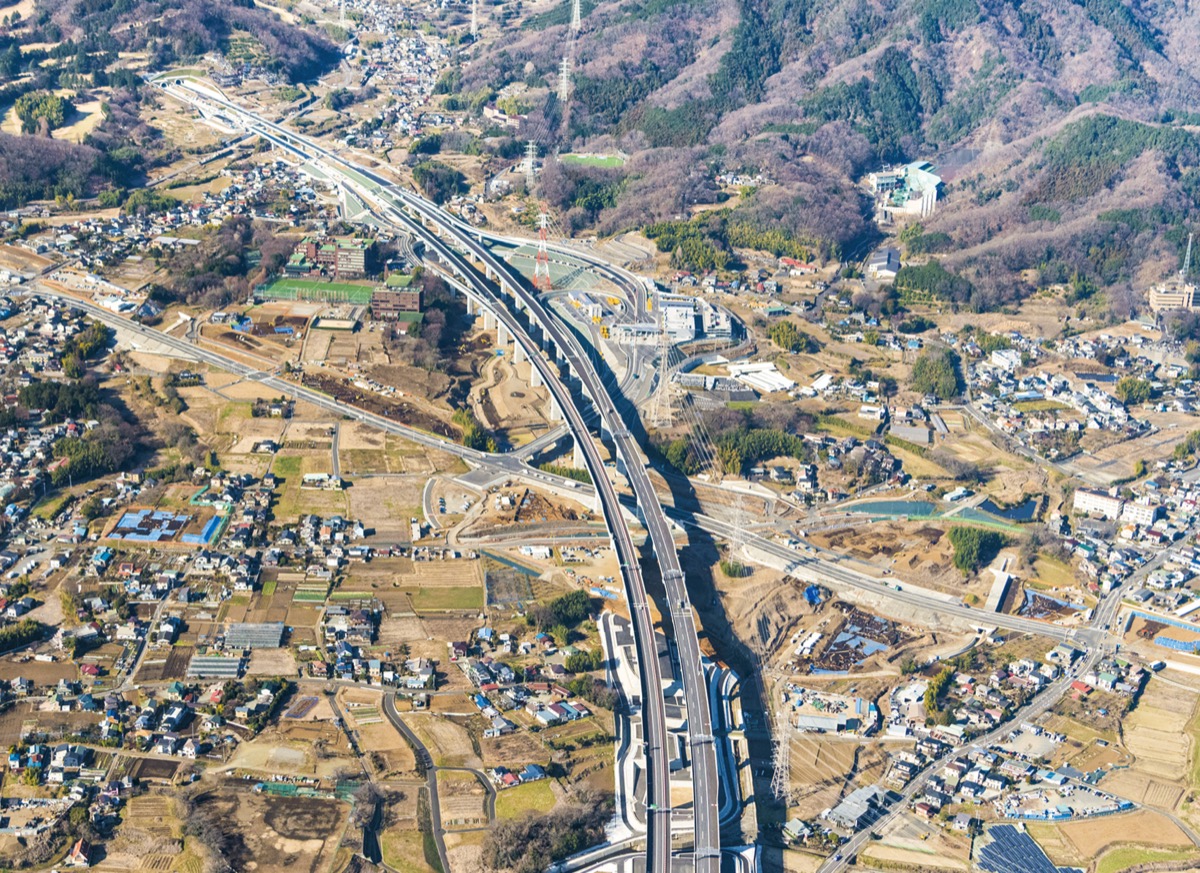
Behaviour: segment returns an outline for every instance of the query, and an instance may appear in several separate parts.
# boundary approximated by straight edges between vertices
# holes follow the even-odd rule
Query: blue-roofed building
[[[529,764],[523,769],[519,775],[520,780],[522,783],[540,780],[546,778],[546,773],[544,769],[538,765],[534,764]]]

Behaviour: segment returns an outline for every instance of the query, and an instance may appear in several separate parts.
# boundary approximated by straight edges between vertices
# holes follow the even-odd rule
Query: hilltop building
[[[1150,309],[1155,312],[1182,309],[1197,309],[1195,284],[1174,281],[1159,284],[1151,288],[1148,295]]]
[[[904,218],[927,218],[933,214],[937,201],[937,191],[942,181],[933,171],[935,166],[925,161],[918,161],[909,164],[869,175],[868,184],[876,203],[876,222],[883,225],[892,223],[897,216]]]

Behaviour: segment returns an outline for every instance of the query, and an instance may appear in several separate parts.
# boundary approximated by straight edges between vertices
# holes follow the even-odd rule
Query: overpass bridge
[[[382,216],[426,242],[427,252],[458,278],[469,298],[494,320],[502,342],[513,341],[515,358],[527,358],[552,397],[553,416],[565,419],[585,467],[591,475],[613,545],[618,555],[631,612],[642,688],[641,707],[649,776],[647,784],[647,869],[655,873],[671,871],[671,806],[668,746],[662,676],[642,568],[618,500],[599,453],[567,384],[570,379],[599,415],[602,433],[611,441],[633,491],[659,565],[667,599],[663,612],[670,617],[677,647],[687,710],[693,796],[693,865],[697,873],[720,873],[719,790],[707,677],[696,632],[695,622],[671,527],[656,496],[640,450],[618,413],[614,400],[575,336],[558,322],[512,267],[495,255],[484,242],[487,235],[414,194],[275,123],[255,116],[212,90],[186,79],[156,83],[166,92],[206,113],[256,134],[318,167],[378,207]],[[644,309],[645,285],[612,267],[599,265],[628,284],[638,307]]]

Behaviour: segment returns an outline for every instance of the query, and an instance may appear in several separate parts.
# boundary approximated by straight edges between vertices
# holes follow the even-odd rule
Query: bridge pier
[[[477,311],[477,306],[473,298],[469,295],[464,295],[466,300],[466,311],[469,316],[474,316]]]
[[[523,363],[527,357],[524,348],[520,342],[513,341],[513,363],[518,364]]]
[[[572,466],[578,469],[586,469],[586,463],[583,448],[578,437],[574,441],[572,461]]]
[[[484,319],[484,330],[490,330],[496,327],[496,319],[492,312],[485,309],[483,313]]]
[[[506,347],[512,340],[506,327],[502,324],[497,326],[497,347],[502,348]]]
[[[540,370],[534,365],[531,370],[531,388],[537,388],[542,387],[544,383]]]
[[[553,397],[550,399],[549,416],[550,423],[558,423],[565,420],[563,413],[557,401]]]

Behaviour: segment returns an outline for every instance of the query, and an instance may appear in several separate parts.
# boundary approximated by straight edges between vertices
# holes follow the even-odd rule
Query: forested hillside
[[[55,51],[68,58],[77,53],[147,51],[151,55],[150,70],[161,70],[176,62],[185,62],[209,52],[224,52],[235,32],[251,34],[266,54],[265,64],[290,81],[309,80],[328,70],[338,59],[338,50],[324,35],[282,22],[277,14],[255,6],[250,0],[117,0],[108,3],[91,0],[37,0],[35,26],[43,43],[63,43]]]
[[[1030,281],[1088,280],[1081,288],[1107,287],[1114,305],[1128,307],[1132,290],[1178,266],[1184,223],[1196,219],[1200,192],[1200,19],[1182,3],[1109,0],[983,0],[909,0],[880,4],[841,0],[605,0],[584,9],[572,99],[563,107],[549,91],[567,38],[565,7],[530,18],[518,37],[486,49],[455,78],[455,90],[477,101],[510,82],[526,82],[537,102],[525,130],[550,150],[624,149],[632,158],[621,170],[549,166],[544,192],[576,228],[590,225],[603,232],[675,218],[692,206],[721,200],[713,180],[718,173],[762,173],[770,183],[730,200],[702,235],[713,250],[728,244],[730,228],[744,225],[781,231],[796,245],[828,252],[863,249],[873,232],[856,180],[889,162],[932,159],[946,182],[937,214],[923,228],[963,280],[951,283],[954,298],[982,308],[1026,291]]]
[[[130,66],[130,54],[145,53],[147,70],[158,71],[212,52],[223,53],[235,34],[251,34],[265,65],[292,82],[312,78],[335,66],[341,53],[326,37],[285,23],[274,13],[240,0],[37,0],[31,15],[10,14],[0,21],[0,107],[14,106],[24,135],[0,134],[0,208],[12,208],[36,199],[83,198],[105,191],[136,187],[155,160],[170,159],[155,131],[141,120],[141,106],[146,93],[136,62]],[[81,102],[93,99],[103,102],[103,119],[81,143],[49,138],[51,131],[74,119],[71,100],[56,93],[63,88],[75,93]]]

